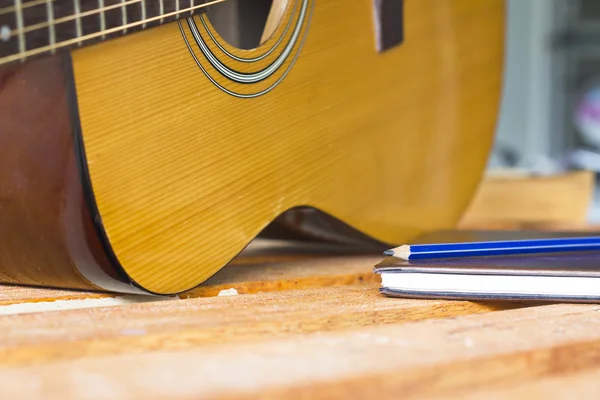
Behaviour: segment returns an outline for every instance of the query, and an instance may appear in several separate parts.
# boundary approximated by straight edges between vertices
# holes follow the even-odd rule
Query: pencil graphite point
[[[410,246],[408,245],[404,245],[388,250],[387,250],[383,253],[386,255],[391,256],[405,260],[409,260],[411,253]]]

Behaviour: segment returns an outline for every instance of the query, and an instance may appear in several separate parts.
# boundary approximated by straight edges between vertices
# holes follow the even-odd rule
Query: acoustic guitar
[[[505,3],[501,0],[1,0],[0,5],[0,281],[6,283],[170,295],[198,286],[226,265],[258,235],[280,229],[348,242],[395,246],[425,232],[453,227],[468,205],[481,178],[493,140],[502,82]]]

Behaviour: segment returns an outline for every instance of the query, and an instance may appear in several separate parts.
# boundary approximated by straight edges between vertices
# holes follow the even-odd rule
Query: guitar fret
[[[141,7],[141,15],[142,21],[145,21],[146,19],[146,0],[142,0],[140,5]],[[143,29],[145,29],[147,25],[145,22],[144,22],[142,26]]]
[[[49,45],[54,46],[56,43],[56,35],[54,21],[54,15],[53,0],[46,0],[46,11],[48,22]],[[51,53],[53,54],[55,53],[55,49],[52,49]]]
[[[26,42],[25,35],[23,31],[24,24],[23,21],[23,14],[21,0],[15,0],[16,25],[18,33],[18,47],[20,54],[26,50]]]
[[[103,40],[107,40],[184,17],[204,12],[204,8],[193,10],[189,8],[208,2],[204,0],[68,0],[0,0],[0,65],[69,49],[88,45]]]
[[[80,15],[81,13],[81,8],[79,0],[73,0],[73,6],[76,18],[75,20],[76,32],[76,37],[79,38],[82,36],[82,27]],[[81,46],[81,41],[79,41],[77,46]]]
[[[102,32],[106,30],[106,18],[104,10],[104,0],[98,0],[98,6],[101,11],[99,13],[100,31]],[[105,39],[106,35],[102,35],[102,39]]]
[[[127,25],[127,9],[125,5],[124,6],[123,4],[121,8],[122,21],[122,25],[125,26]],[[124,28],[122,33],[126,33],[128,29]],[[125,0],[121,0],[121,4],[125,3]]]

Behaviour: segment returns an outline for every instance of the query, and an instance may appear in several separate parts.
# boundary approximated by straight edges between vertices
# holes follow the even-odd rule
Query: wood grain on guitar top
[[[73,52],[73,64],[82,134],[90,183],[108,243],[125,272],[134,282],[155,293],[172,293],[187,290],[205,281],[241,251],[265,226],[287,209],[297,206],[317,207],[378,241],[396,245],[426,231],[451,227],[460,219],[480,181],[494,133],[501,85],[504,25],[504,2],[500,0],[404,1],[404,41],[397,47],[378,53],[375,42],[372,5],[370,1],[307,0],[311,11],[290,56],[272,76],[253,83],[238,83],[215,70],[205,59],[187,22],[170,24]],[[289,2],[283,21],[269,40],[253,50],[239,50],[221,41],[221,47],[237,58],[259,58],[284,35],[284,44],[291,40],[293,29],[286,30],[286,17],[296,23],[303,0]],[[277,60],[277,51],[253,63],[228,57],[210,40],[208,48],[238,74],[259,72]],[[250,98],[237,97],[216,86],[244,96],[266,89],[282,76],[281,82],[268,93]],[[198,16],[194,22],[200,31],[204,29]]]

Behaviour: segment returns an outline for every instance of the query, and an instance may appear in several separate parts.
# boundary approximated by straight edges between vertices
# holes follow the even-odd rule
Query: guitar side
[[[115,270],[108,259],[96,232],[82,189],[77,156],[77,122],[74,114],[74,92],[69,55],[42,58],[26,63],[0,68],[0,282],[5,283],[78,289],[115,291],[127,293],[141,293],[141,291],[128,283],[126,277]]]

